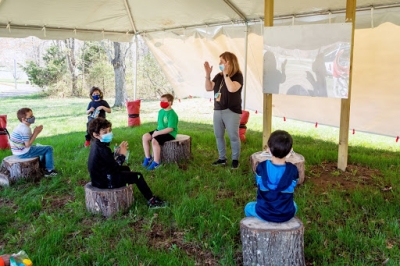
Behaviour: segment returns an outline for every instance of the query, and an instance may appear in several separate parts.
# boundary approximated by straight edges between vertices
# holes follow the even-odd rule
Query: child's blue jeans
[[[256,203],[258,202],[249,202],[245,207],[245,209],[244,209],[246,217],[252,216],[255,217],[259,218],[261,220],[265,220],[263,219],[257,215],[256,210]],[[295,214],[296,214],[298,210],[297,204],[294,201],[295,211],[296,209]]]
[[[49,171],[50,171],[54,169],[53,148],[52,146],[40,145],[42,146],[31,146],[28,152],[22,155],[18,155],[19,158],[24,159],[29,158],[40,157],[40,161],[45,163],[45,168]]]

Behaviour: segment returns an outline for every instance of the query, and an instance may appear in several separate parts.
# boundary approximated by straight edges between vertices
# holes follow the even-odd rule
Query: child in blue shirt
[[[276,222],[280,223],[285,222],[293,218],[297,211],[297,206],[294,200],[294,190],[299,178],[299,174],[296,166],[286,161],[286,157],[291,152],[293,141],[291,136],[288,132],[281,130],[277,130],[272,133],[268,141],[268,149],[272,156],[272,160],[267,160],[257,165],[255,175],[258,188],[257,195],[257,201],[248,203],[245,208],[245,216],[253,216],[265,221]]]

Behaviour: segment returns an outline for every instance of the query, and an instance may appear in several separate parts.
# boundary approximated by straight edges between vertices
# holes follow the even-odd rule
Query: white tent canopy
[[[54,39],[77,38],[83,40],[94,40],[109,39],[113,41],[131,41],[134,34],[175,29],[180,28],[184,29],[228,24],[238,24],[246,22],[258,22],[264,18],[264,0],[176,0],[172,1],[154,0],[71,0],[65,1],[43,0],[0,0],[0,37],[23,37],[34,36],[44,39]],[[303,22],[312,22],[333,19],[339,14],[345,11],[346,1],[318,0],[306,0],[302,1],[294,0],[286,1],[275,1],[275,11],[276,23],[291,23],[292,17],[296,17]],[[385,20],[396,24],[400,23],[400,15],[397,9],[400,5],[400,1],[386,0],[379,0],[375,1],[359,0],[356,5],[360,15],[356,27],[371,27],[371,15],[376,21],[375,26],[379,25],[383,15]],[[361,20],[361,15],[364,11],[365,18]],[[386,8],[391,8],[392,12],[388,13]]]
[[[34,36],[44,39],[58,39],[75,38],[83,40],[93,40],[132,41],[137,33],[144,38],[153,52],[170,81],[178,97],[195,96],[211,98],[212,94],[205,92],[203,62],[208,59],[215,67],[218,63],[218,56],[225,51],[230,51],[236,54],[246,75],[244,102],[247,108],[262,111],[262,71],[264,0],[176,0],[172,1],[150,0],[71,0],[65,1],[43,0],[0,0],[0,37],[23,37]],[[350,124],[350,128],[393,136],[398,136],[400,132],[399,123],[393,123],[400,114],[396,101],[400,96],[400,91],[395,87],[400,81],[400,76],[389,70],[400,56],[398,52],[389,54],[384,51],[397,45],[399,38],[398,29],[390,28],[390,31],[383,29],[383,33],[374,33],[362,34],[363,38],[355,42],[355,61],[358,57],[361,64],[355,66]],[[274,26],[316,23],[345,23],[346,0],[287,0],[274,2]],[[336,99],[275,95],[273,103],[273,115],[336,126],[339,124],[340,101]],[[356,29],[375,28],[386,21],[400,26],[400,1],[386,0],[373,1],[357,0]],[[385,56],[387,65],[382,66],[382,60]],[[375,36],[373,42],[368,35]],[[374,99],[373,109],[370,99]]]

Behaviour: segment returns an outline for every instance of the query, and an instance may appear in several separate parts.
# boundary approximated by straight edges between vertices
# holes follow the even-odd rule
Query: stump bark
[[[304,182],[305,178],[305,161],[304,157],[300,154],[298,153],[292,152],[289,157],[286,158],[286,161],[291,163],[295,165],[297,168],[299,173],[299,177],[298,184],[302,184]],[[253,172],[255,172],[257,165],[261,162],[272,159],[272,155],[266,156],[268,154],[265,152],[256,152],[250,156],[250,164],[251,162]]]
[[[161,147],[161,162],[166,163],[177,162],[184,159],[189,159],[191,155],[191,137],[187,135],[177,134],[176,139],[174,140],[165,142]]]
[[[265,222],[255,217],[246,217],[240,221],[240,229],[242,242],[243,258],[243,265],[266,265],[270,266],[277,265],[281,266],[286,265],[305,265],[304,248],[304,229],[302,221],[296,217],[284,223]]]
[[[36,180],[44,175],[39,165],[39,157],[32,158],[26,159],[21,159],[16,156],[8,156],[3,159],[0,169],[0,185],[5,184],[3,185],[8,185],[15,182],[20,179],[27,179]]]
[[[134,200],[133,195],[133,189],[132,185],[126,186],[120,188],[110,189],[100,189],[92,186],[90,182],[85,185],[85,197],[86,207],[88,211],[94,214],[100,214],[106,217],[110,217],[118,212],[123,212],[123,213],[129,209],[133,203]]]

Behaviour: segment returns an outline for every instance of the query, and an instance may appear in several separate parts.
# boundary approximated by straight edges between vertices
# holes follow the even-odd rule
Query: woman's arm
[[[232,81],[230,77],[226,77],[226,74],[225,77],[224,77],[227,88],[229,92],[233,93],[238,91],[242,86],[239,82],[235,81]]]

